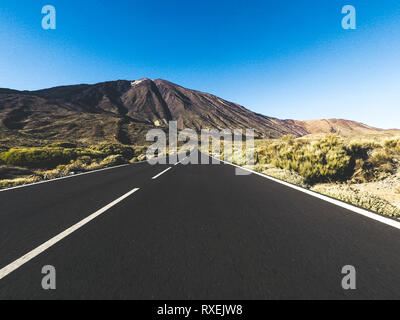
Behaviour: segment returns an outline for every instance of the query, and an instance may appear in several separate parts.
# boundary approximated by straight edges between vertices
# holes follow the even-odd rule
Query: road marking
[[[47,180],[42,181],[24,185],[14,187],[6,189],[0,190],[0,192],[4,192],[17,189],[28,187],[41,184],[67,179],[90,174],[94,173],[108,170],[115,169],[128,166],[133,164],[123,164],[125,165],[120,165],[118,166],[100,169],[86,172],[67,176],[53,179]],[[140,162],[138,162],[134,164],[138,164]]]
[[[0,270],[0,280],[1,280],[8,275],[22,266],[42,253],[59,242],[87,224],[110,209],[136,192],[141,189],[136,188],[94,213],[76,224],[53,238],[38,247],[15,261]]]
[[[380,215],[376,213],[366,210],[336,199],[318,193],[295,185],[263,174],[247,168],[242,167],[220,159],[210,156],[210,157],[220,161],[223,163],[227,164],[262,177],[278,183],[307,194],[343,208],[371,219],[377,221],[395,228],[400,230],[400,222],[394,220]]]
[[[180,161],[174,164],[176,165],[173,166],[176,166],[180,164],[180,163],[184,160]]]
[[[196,153],[196,150],[193,150],[190,154],[190,155],[186,157],[182,160],[176,163],[175,162],[175,166],[179,165],[180,164],[184,161],[192,156],[195,151]]]
[[[144,163],[149,161],[145,160],[141,161],[130,164],[119,165],[117,166],[99,169],[91,171],[81,173],[67,176],[53,179],[46,180],[28,184],[23,185],[9,188],[0,190],[0,192],[4,192],[12,190],[17,189],[28,187],[41,184],[67,179],[90,174],[108,170],[115,169],[132,165],[134,165]]]
[[[171,169],[171,167],[169,167],[169,168],[160,173],[152,178],[152,180],[155,180],[156,179]]]
[[[184,161],[190,157],[187,157],[182,160],[176,163],[175,162],[175,166],[176,166],[180,164]]]

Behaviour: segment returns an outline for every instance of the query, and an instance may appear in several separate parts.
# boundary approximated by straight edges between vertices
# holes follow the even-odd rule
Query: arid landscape
[[[263,173],[355,205],[376,212],[398,218],[400,217],[400,136],[360,136],[344,137],[330,134],[320,138],[300,138],[286,137],[280,140],[259,142],[256,152],[257,156],[256,170]]]
[[[107,167],[145,160],[148,143],[145,138],[146,132],[154,127],[167,130],[169,121],[177,121],[179,129],[188,128],[198,131],[205,129],[256,129],[255,170],[277,178],[385,215],[400,218],[400,130],[381,130],[351,120],[331,119],[301,121],[276,119],[254,113],[239,105],[206,93],[188,89],[164,80],[143,79],[138,81],[118,81],[88,85],[66,86],[32,92],[0,89],[0,187],[4,188],[56,178]],[[235,163],[241,164],[240,159],[234,159]]]
[[[0,17],[0,137],[0,300],[138,300],[134,312],[152,319],[210,319],[214,317],[254,319],[267,316],[266,301],[297,300],[400,300],[400,260],[394,249],[400,246],[400,95],[398,75],[400,68],[400,1],[271,1],[267,0],[241,1],[70,1],[54,0],[50,2],[2,0]]]

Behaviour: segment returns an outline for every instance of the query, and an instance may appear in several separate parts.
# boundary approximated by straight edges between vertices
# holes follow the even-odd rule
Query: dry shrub
[[[323,182],[337,180],[347,180],[352,173],[354,168],[351,155],[348,152],[342,140],[338,137],[334,135],[328,135],[326,138],[311,142],[296,140],[294,137],[288,136],[280,140],[276,140],[258,150],[256,160],[259,164],[271,164],[278,168],[296,172],[301,175],[305,179],[307,183],[313,184]]]

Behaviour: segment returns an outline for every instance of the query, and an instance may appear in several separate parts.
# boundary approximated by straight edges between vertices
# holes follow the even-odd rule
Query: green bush
[[[256,163],[263,165],[268,164],[280,169],[288,170],[299,174],[305,178],[307,183],[312,184],[327,182],[340,182],[352,180],[353,182],[362,183],[377,181],[384,179],[395,173],[398,169],[398,165],[400,162],[400,139],[392,139],[379,143],[374,140],[362,139],[355,140],[353,139],[349,141],[334,135],[329,135],[324,138],[311,140],[303,139],[297,139],[291,136],[287,136],[277,140],[266,140],[258,146],[256,154]]]
[[[1,161],[8,165],[18,166],[30,168],[54,168],[58,165],[62,164],[66,164],[75,159],[79,156],[79,152],[73,149],[55,148],[25,148],[21,149],[11,149],[6,152],[1,153],[0,156]]]
[[[362,182],[367,182],[381,180],[395,173],[396,169],[395,156],[388,147],[377,146],[375,149],[369,149],[368,156],[361,161],[357,160],[356,170],[354,180]]]
[[[389,140],[385,141],[384,146],[387,151],[398,156],[400,155],[400,139],[392,139],[394,140]]]
[[[296,172],[305,178],[306,182],[312,184],[335,180],[347,180],[351,175],[354,168],[354,163],[345,146],[342,140],[332,134],[325,138],[314,142],[295,140],[295,138],[290,136],[284,137],[283,139],[274,141],[268,145],[258,150],[256,161],[262,164],[271,164],[278,168]]]
[[[114,155],[120,155],[124,157],[126,159],[131,159],[135,156],[135,152],[133,148],[119,144],[104,143],[94,146],[90,147],[90,150],[94,151],[96,153],[100,154],[104,157],[106,157]]]
[[[100,161],[111,156],[120,156],[126,160],[129,160],[136,156],[134,148],[118,144],[112,144],[106,143],[83,149],[84,148],[76,148],[76,145],[67,143],[57,143],[48,147],[32,148],[14,148],[4,152],[0,153],[0,164],[24,167],[35,169],[50,169],[55,168],[60,165],[66,165],[71,163],[69,162],[79,159],[83,164],[88,165],[94,160]],[[137,150],[139,155],[143,150],[139,148]],[[121,162],[119,157],[116,162]]]
[[[127,159],[120,155],[111,155],[104,159],[100,164],[104,167],[109,167],[114,166],[121,165],[129,163]]]
[[[378,144],[373,143],[369,142],[352,142],[347,148],[348,152],[352,155],[353,158],[358,159],[367,160],[371,151],[377,148],[378,148],[382,147]]]

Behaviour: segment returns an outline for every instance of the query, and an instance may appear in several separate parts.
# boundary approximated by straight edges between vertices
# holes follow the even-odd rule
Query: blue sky
[[[187,87],[208,92],[241,104],[254,111],[270,116],[293,119],[346,118],[385,128],[400,127],[400,6],[399,0],[370,1],[352,0],[278,0],[273,1],[211,0],[114,0],[46,0],[2,0],[0,7],[0,87],[29,90],[68,84],[89,83],[120,79],[134,80],[145,77],[166,79]],[[57,30],[46,31],[41,28],[41,8],[49,3],[57,8]],[[344,30],[341,26],[341,7],[351,3],[357,10],[357,30]]]

